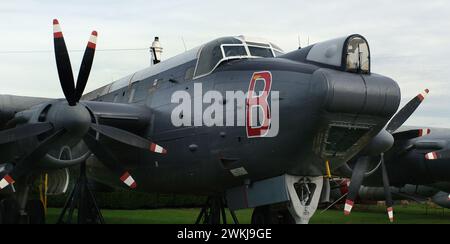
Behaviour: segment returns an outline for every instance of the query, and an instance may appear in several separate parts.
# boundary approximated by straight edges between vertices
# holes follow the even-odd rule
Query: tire
[[[273,224],[273,222],[271,218],[271,215],[270,206],[262,206],[260,207],[256,207],[253,212],[251,222],[254,225],[264,225]]]
[[[29,224],[45,224],[45,210],[43,205],[41,201],[39,200],[29,200],[27,203],[26,207],[26,211],[28,215],[28,218]]]
[[[19,224],[20,218],[20,214],[19,212],[20,208],[18,203],[15,199],[11,198],[7,198],[7,199],[2,200],[0,206],[1,206],[1,210],[2,216],[3,217],[2,224]]]

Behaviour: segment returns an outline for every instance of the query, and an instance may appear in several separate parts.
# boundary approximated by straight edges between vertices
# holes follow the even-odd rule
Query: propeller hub
[[[378,135],[374,137],[366,148],[364,149],[362,154],[365,155],[375,156],[386,152],[390,149],[391,149],[394,144],[394,138],[388,131],[384,130],[382,130]]]
[[[67,102],[63,102],[54,106],[50,109],[49,114],[48,120],[53,123],[56,128],[64,128],[67,132],[73,136],[80,137],[84,136],[88,132],[91,122],[91,116],[89,112],[83,105],[79,104],[74,106],[70,106]]]

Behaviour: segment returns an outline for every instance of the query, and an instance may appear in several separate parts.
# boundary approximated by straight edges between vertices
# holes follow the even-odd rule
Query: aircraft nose
[[[401,95],[399,85],[393,80],[383,76],[374,74],[366,75],[338,71],[327,69],[319,69],[313,75],[312,82],[317,87],[326,93],[321,113],[320,126],[319,132],[316,136],[315,140],[320,142],[321,146],[315,149],[320,154],[321,158],[329,159],[335,162],[344,162],[352,157],[361,150],[369,143],[371,138],[377,134],[386,124],[395,113],[399,107]]]

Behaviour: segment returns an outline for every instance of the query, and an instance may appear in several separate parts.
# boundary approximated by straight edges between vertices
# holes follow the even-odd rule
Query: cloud
[[[294,50],[297,46],[297,38],[299,33],[304,46],[308,37],[314,42],[354,33],[361,33],[367,37],[371,45],[373,68],[375,72],[394,78],[402,88],[403,104],[426,87],[431,89],[430,98],[424,104],[424,109],[420,109],[408,123],[414,124],[437,121],[429,118],[440,117],[439,126],[450,126],[450,107],[450,99],[445,94],[449,89],[450,65],[448,44],[450,40],[450,3],[444,0],[426,1],[412,0],[391,1],[387,0],[364,2],[354,0],[338,1],[302,1],[298,0],[276,1],[263,0],[255,1],[239,1],[235,0],[221,1],[180,0],[156,1],[138,0],[130,1],[108,0],[93,1],[82,0],[76,1],[25,0],[19,1],[5,1],[0,7],[0,28],[2,35],[0,42],[0,93],[23,95],[61,97],[54,60],[52,53],[21,54],[2,54],[1,51],[20,50],[52,50],[51,20],[56,16],[62,23],[69,49],[83,49],[91,30],[95,28],[100,32],[98,48],[144,48],[150,45],[154,36],[160,36],[164,47],[164,58],[184,52],[182,36],[190,49],[219,36],[245,34],[267,38],[278,44],[286,50]],[[87,89],[91,90],[143,68],[149,65],[149,54],[146,50],[123,52],[98,52]],[[83,53],[71,53],[72,62],[76,74]]]

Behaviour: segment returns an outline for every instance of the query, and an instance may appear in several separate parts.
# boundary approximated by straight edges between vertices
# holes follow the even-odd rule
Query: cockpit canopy
[[[315,44],[308,49],[306,48],[308,52],[305,61],[335,67],[347,72],[358,73],[363,73],[367,74],[370,73],[371,66],[370,57],[370,51],[368,43],[365,38],[360,35],[352,35],[350,36],[331,40]]]
[[[284,52],[277,46],[272,43],[259,39],[252,39],[242,36],[236,37],[225,37],[214,40],[202,46],[199,52],[194,77],[194,79],[210,74],[223,62],[227,60],[249,58],[273,58],[284,54]]]

